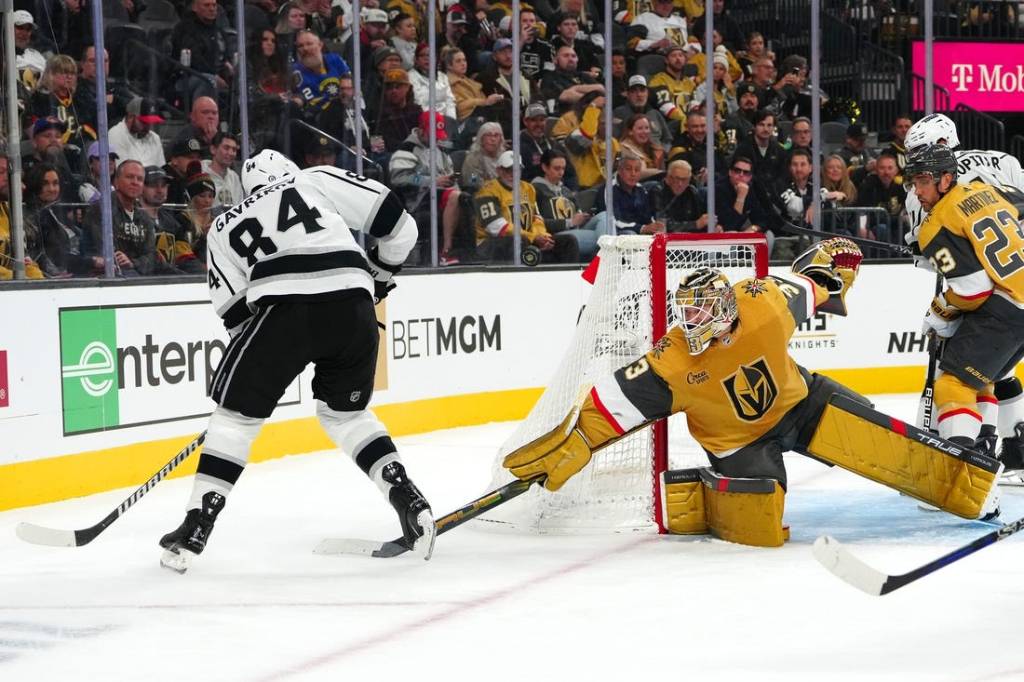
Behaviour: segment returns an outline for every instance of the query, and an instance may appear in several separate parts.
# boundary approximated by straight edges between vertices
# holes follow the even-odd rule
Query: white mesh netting
[[[600,243],[600,265],[594,286],[572,341],[555,374],[531,412],[501,447],[494,463],[491,489],[513,480],[500,463],[505,454],[556,427],[583,397],[598,377],[611,372],[645,354],[661,335],[654,327],[652,307],[656,302],[666,308],[668,327],[675,322],[667,292],[674,292],[683,276],[697,267],[713,267],[724,271],[732,282],[755,275],[755,240],[738,236],[732,241],[700,239],[700,235],[662,236],[666,246],[664,264],[665,286],[655,291],[652,285],[651,248],[655,238],[644,236],[601,237]],[[646,428],[598,452],[587,467],[554,494],[536,487],[519,498],[482,516],[477,526],[491,529],[541,533],[597,533],[654,529],[654,484],[661,472],[655,471],[653,428]],[[669,418],[668,454],[670,469],[707,465],[706,455],[687,433],[684,414]]]

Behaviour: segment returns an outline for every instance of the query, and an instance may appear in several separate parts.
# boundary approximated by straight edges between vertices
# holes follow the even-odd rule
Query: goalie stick
[[[1024,517],[1003,526],[973,541],[906,573],[900,574],[886,574],[871,567],[855,556],[832,536],[821,536],[815,541],[812,551],[816,560],[829,571],[849,584],[870,595],[879,596],[887,594],[915,581],[999,541],[1003,540],[1024,529]]]
[[[16,529],[17,536],[24,541],[34,544],[63,547],[78,547],[89,543],[121,516],[153,487],[186,459],[203,444],[206,436],[205,431],[200,434],[141,486],[137,489],[116,508],[97,524],[80,530],[65,530],[46,527],[26,522],[19,523]]]
[[[533,484],[542,482],[546,476],[541,475],[530,479],[513,481],[489,493],[442,517],[435,522],[437,536],[444,533],[526,492]],[[325,539],[314,549],[314,553],[327,555],[344,554],[358,554],[381,558],[390,558],[409,552],[410,548],[402,537],[391,541],[376,541],[356,539]]]

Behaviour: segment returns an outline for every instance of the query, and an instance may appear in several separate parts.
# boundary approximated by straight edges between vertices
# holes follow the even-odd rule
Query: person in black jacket
[[[707,232],[708,217],[706,207],[706,198],[692,185],[692,168],[686,160],[677,160],[668,164],[665,177],[659,188],[651,193],[656,219],[665,224],[666,232]]]
[[[752,190],[753,178],[753,162],[747,157],[736,155],[731,161],[726,179],[719,181],[715,187],[715,211],[718,224],[718,231],[764,232],[768,221],[767,209]]]
[[[180,23],[174,29],[171,40],[173,57],[181,61],[190,70],[183,70],[175,86],[178,93],[185,101],[183,108],[190,109],[192,101],[202,95],[218,99],[220,105],[227,107],[226,99],[230,81],[233,75],[233,68],[230,63],[227,39],[218,21],[218,6],[216,0],[193,0],[190,11],[186,12]]]

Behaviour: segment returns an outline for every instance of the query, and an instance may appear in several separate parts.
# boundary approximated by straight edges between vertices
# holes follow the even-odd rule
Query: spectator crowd
[[[814,175],[820,176],[823,230],[897,242],[903,232],[903,139],[913,119],[900,114],[887,131],[872,131],[846,114],[829,123],[845,129],[845,141],[826,144],[821,159],[811,154],[810,90],[806,55],[774,53],[772,36],[745,29],[722,0],[712,0],[714,53],[704,54],[704,4],[695,0],[614,0],[611,45],[605,45],[603,5],[591,0],[540,0],[520,6],[518,27],[512,27],[512,5],[502,0],[438,0],[438,16],[431,18],[422,0],[363,0],[358,18],[347,0],[250,0],[245,6],[247,79],[242,83],[238,67],[235,4],[213,0],[115,0],[104,8],[118,24],[107,32],[108,51],[96,55],[87,0],[52,3],[44,26],[32,14],[45,3],[15,0],[15,47],[22,140],[5,140],[0,160],[0,278],[12,277],[9,194],[22,191],[28,277],[94,276],[104,270],[99,202],[104,183],[112,189],[114,267],[120,276],[203,273],[205,234],[217,212],[241,200],[239,91],[247,92],[251,153],[268,146],[283,151],[304,167],[327,164],[355,170],[360,146],[362,171],[392,186],[420,226],[420,244],[409,264],[430,263],[431,204],[436,202],[440,264],[510,262],[513,237],[513,120],[519,121],[521,230],[525,262],[581,262],[593,257],[600,234],[739,231],[767,233],[776,258],[788,257],[803,245],[783,226],[812,224]],[[96,73],[105,71],[110,178],[100,177]],[[9,186],[6,158],[11,145],[19,145],[25,172],[21,189]],[[426,37],[429,20],[437,23],[437,53],[432,56]],[[520,32],[520,68],[512,63],[512,30]],[[612,89],[605,90],[605,55],[610,52]],[[713,175],[706,165],[708,139],[716,150]],[[617,163],[609,178],[604,161],[609,145]],[[361,99],[356,97],[353,69],[358,54]],[[714,222],[710,222],[706,196],[714,186]],[[714,121],[705,115],[708,97],[715,97]],[[605,183],[611,183],[612,211],[605,205]],[[439,147],[430,153],[431,130]]]

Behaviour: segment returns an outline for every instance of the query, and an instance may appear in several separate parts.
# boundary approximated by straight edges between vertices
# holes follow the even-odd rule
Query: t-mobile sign
[[[1024,43],[980,42],[935,42],[933,53],[934,82],[950,90],[951,106],[962,103],[981,111],[1007,112],[1024,110]],[[912,53],[912,71],[921,76],[925,75],[924,41],[914,41]],[[915,89],[915,108],[923,110],[923,90]]]

